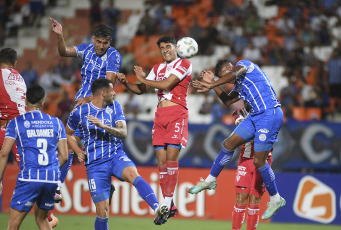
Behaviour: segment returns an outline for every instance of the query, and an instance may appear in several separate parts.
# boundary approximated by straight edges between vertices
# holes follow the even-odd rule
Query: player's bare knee
[[[255,157],[253,161],[253,162],[257,169],[258,168],[259,168],[265,165],[266,164],[266,160],[265,160],[261,158],[257,158]]]
[[[229,138],[228,138],[224,140],[223,143],[223,147],[230,151],[233,151],[236,147],[235,148],[232,142],[231,144],[231,140],[230,142]]]

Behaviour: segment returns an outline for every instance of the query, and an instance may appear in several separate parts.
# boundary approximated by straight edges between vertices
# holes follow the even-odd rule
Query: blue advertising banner
[[[300,122],[293,120],[288,120],[282,127],[278,136],[279,141],[274,145],[273,158],[274,158],[273,167],[276,170],[305,171],[318,171],[341,172],[341,123],[319,122]],[[189,124],[189,135],[187,147],[180,152],[180,167],[190,167],[209,168],[219,152],[224,139],[230,135],[235,127],[234,125],[213,124],[208,125]],[[125,140],[125,149],[127,153],[137,165],[152,166],[157,165],[155,152],[152,146],[152,138],[151,131],[153,122],[131,121],[126,122],[128,123],[128,136]],[[235,168],[238,157],[238,152],[234,156],[229,168]]]
[[[317,173],[312,174],[294,173],[276,173],[276,180],[278,189],[280,193],[286,200],[286,205],[272,217],[272,222],[286,222],[332,224],[341,224],[341,184],[339,183],[341,180],[341,174]]]

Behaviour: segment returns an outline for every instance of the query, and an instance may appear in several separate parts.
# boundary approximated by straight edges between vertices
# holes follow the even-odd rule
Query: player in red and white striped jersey
[[[162,36],[157,43],[161,54],[165,62],[155,65],[147,76],[141,67],[135,65],[134,70],[138,79],[142,83],[138,84],[133,84],[128,82],[123,74],[117,74],[118,78],[128,89],[134,93],[139,94],[146,92],[151,86],[158,90],[158,103],[154,121],[154,126],[152,131],[153,135],[153,145],[156,151],[157,158],[160,177],[160,184],[163,195],[165,198],[165,203],[170,210],[169,218],[177,215],[177,210],[173,203],[173,195],[178,179],[179,174],[178,169],[179,165],[178,160],[181,148],[186,146],[188,135],[188,113],[187,100],[188,90],[192,76],[192,65],[190,61],[186,59],[180,59],[177,55],[177,49],[175,37],[167,36]],[[157,221],[153,221],[158,225]]]
[[[16,64],[17,60],[17,54],[15,50],[10,48],[5,48],[0,51],[0,64],[1,68],[0,77],[0,149],[3,143],[6,129],[8,122],[14,118],[25,113],[26,111],[26,92],[27,88],[23,78],[14,68]],[[19,165],[20,157],[17,150],[16,143],[12,149],[16,161]]]

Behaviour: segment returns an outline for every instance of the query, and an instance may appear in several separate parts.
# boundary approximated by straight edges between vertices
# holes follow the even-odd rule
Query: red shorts
[[[240,157],[239,159],[238,166],[236,173],[235,183],[236,189],[236,193],[248,193],[256,197],[260,198],[264,193],[266,189],[261,176],[257,169],[253,163],[253,158],[249,159],[251,158]],[[271,166],[272,162],[272,156],[270,156],[267,161]]]
[[[4,141],[6,130],[7,124],[0,127],[0,148],[1,150]],[[19,166],[20,162],[20,156],[17,149],[17,143],[16,141],[12,148],[12,150],[14,157],[15,160],[18,164]]]
[[[152,130],[153,140],[152,142],[154,146],[158,145],[160,146],[164,146],[167,144],[172,144],[177,145],[181,144],[185,148],[187,144],[188,134],[188,110],[184,107],[180,105],[173,105],[175,106],[163,107],[158,107],[155,114],[154,125]]]

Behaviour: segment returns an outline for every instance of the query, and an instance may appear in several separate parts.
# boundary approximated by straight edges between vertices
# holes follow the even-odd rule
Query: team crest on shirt
[[[109,115],[113,113],[113,110],[111,108],[107,107],[106,109],[106,113],[110,114]]]
[[[24,127],[27,128],[31,127],[30,126],[30,122],[29,121],[25,121],[24,123]]]
[[[259,137],[260,142],[261,141],[265,141],[266,139],[266,135],[264,134],[260,134]]]

